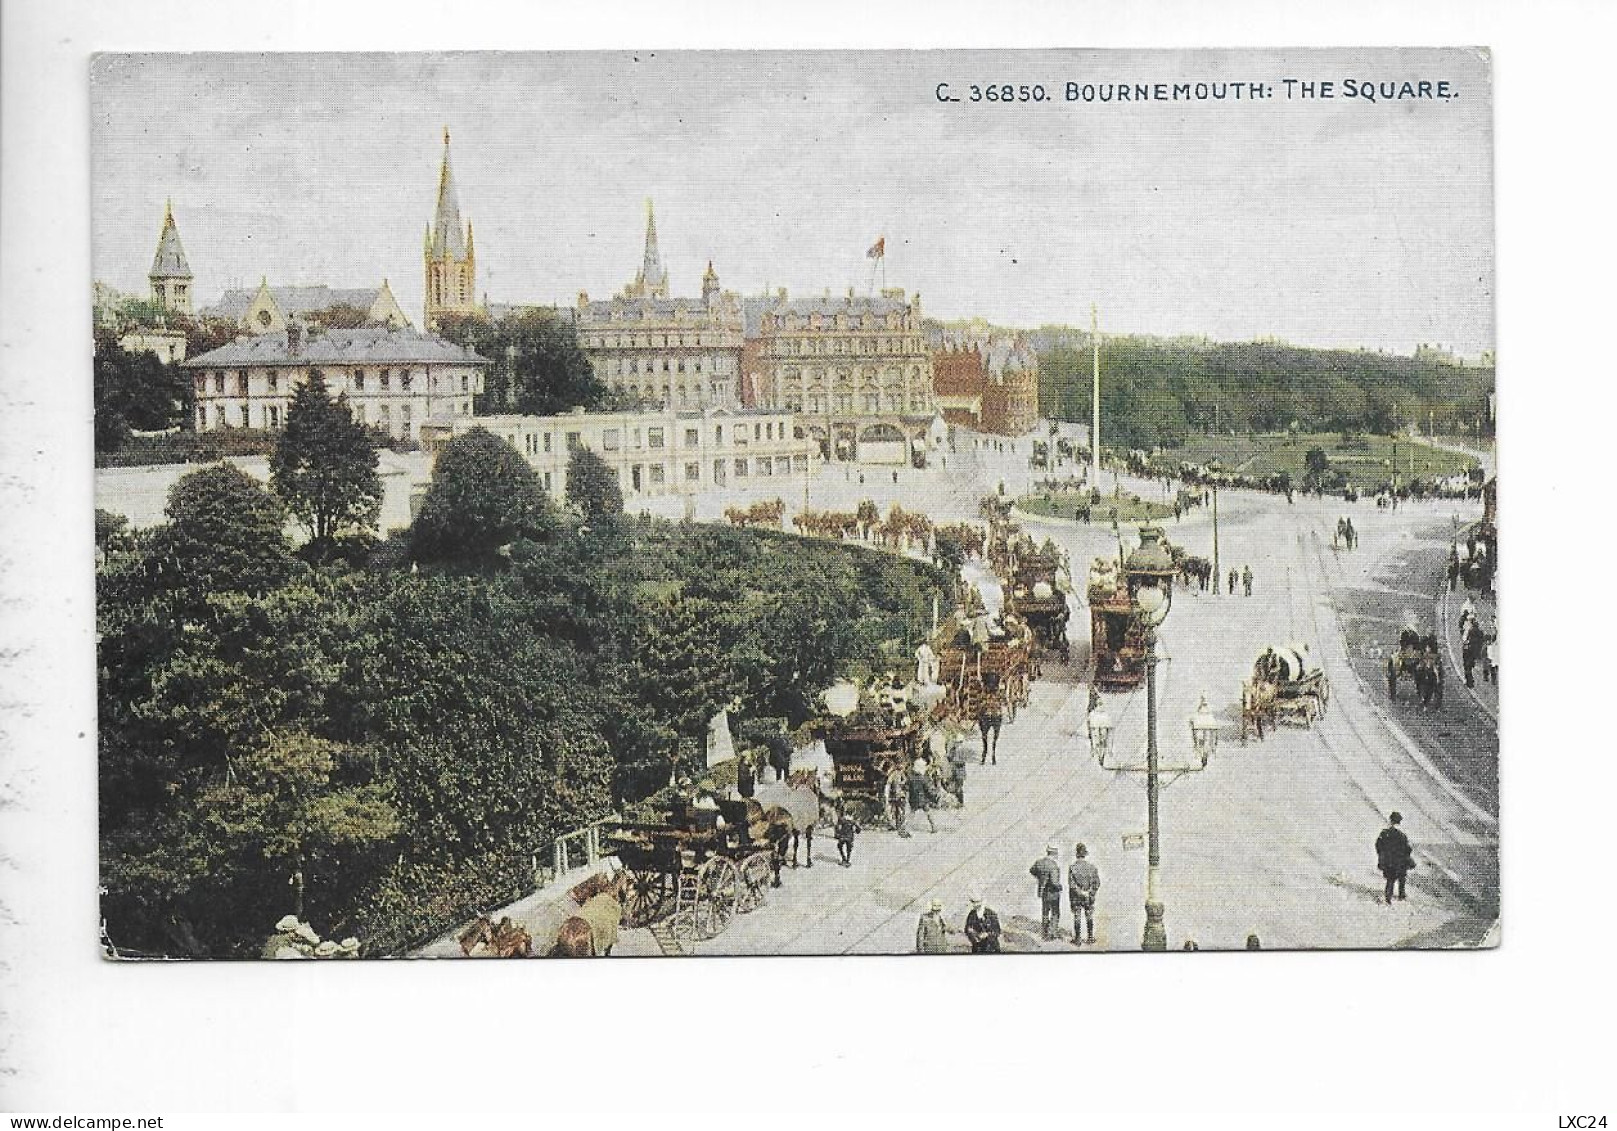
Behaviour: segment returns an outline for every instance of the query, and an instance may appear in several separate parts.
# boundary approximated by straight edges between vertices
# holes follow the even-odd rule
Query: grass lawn
[[[1171,504],[1138,499],[1125,493],[1119,500],[1104,494],[1100,502],[1091,506],[1091,522],[1097,524],[1111,524],[1112,512],[1115,507],[1117,521],[1121,524],[1156,521],[1173,515]],[[1069,493],[1050,492],[1050,501],[1046,502],[1043,493],[1024,497],[1016,502],[1019,508],[1029,514],[1074,520],[1076,508],[1090,502],[1087,491]]]
[[[1201,437],[1163,453],[1158,459],[1173,467],[1182,462],[1206,464],[1217,458],[1227,472],[1259,477],[1288,473],[1294,484],[1301,484],[1305,471],[1305,453],[1315,446],[1324,450],[1332,468],[1344,472],[1350,483],[1361,490],[1383,484],[1391,478],[1391,460],[1396,452],[1398,478],[1405,482],[1411,477],[1431,479],[1466,473],[1478,463],[1475,459],[1402,438],[1365,435],[1352,445],[1344,445],[1340,433],[1299,434],[1295,439],[1284,433],[1247,436]]]

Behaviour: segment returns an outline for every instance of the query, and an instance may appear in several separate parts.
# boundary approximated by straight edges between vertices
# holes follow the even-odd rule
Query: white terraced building
[[[471,417],[474,396],[482,391],[487,359],[436,335],[408,329],[371,328],[329,331],[293,322],[286,330],[247,336],[181,363],[193,375],[196,393],[196,427],[199,432],[238,427],[274,430],[284,426],[290,398],[314,370],[321,372],[332,396],[345,396],[355,419],[399,440],[417,439],[421,425],[431,417]]]
[[[760,486],[785,478],[781,492],[801,491],[811,443],[790,412],[713,409],[685,412],[660,410],[620,413],[586,413],[581,410],[557,416],[498,415],[434,420],[421,429],[420,440],[428,451],[438,450],[453,437],[479,427],[508,442],[535,469],[548,492],[559,501],[566,496],[566,470],[573,450],[583,447],[596,453],[617,473],[625,499],[698,494],[714,488]]]

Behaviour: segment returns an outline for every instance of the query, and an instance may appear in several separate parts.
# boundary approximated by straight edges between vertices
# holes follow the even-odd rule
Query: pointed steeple
[[[191,279],[192,277],[177,230],[172,210],[172,200],[167,200],[165,208],[165,214],[157,250],[149,276],[150,279]]]
[[[464,235],[462,231],[458,198],[450,160],[450,131],[444,127],[444,146],[432,236],[432,253],[439,256],[447,254],[454,259],[464,258],[466,251]]]
[[[643,262],[640,278],[646,295],[650,297],[667,297],[667,275],[660,259],[653,204],[649,198],[646,203],[647,213],[647,221]]]

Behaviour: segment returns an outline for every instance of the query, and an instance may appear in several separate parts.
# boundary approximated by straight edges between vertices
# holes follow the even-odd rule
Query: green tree
[[[485,374],[484,392],[475,400],[478,413],[512,412],[550,416],[580,406],[590,409],[604,407],[612,399],[606,385],[600,381],[580,347],[572,320],[550,310],[532,309],[491,322],[475,316],[459,316],[442,319],[437,330],[442,336],[472,349],[492,362]]]
[[[144,351],[127,352],[121,347],[116,332],[104,327],[96,330],[94,365],[95,451],[112,452],[126,444],[133,430],[154,431],[189,426],[194,414],[194,391],[190,377],[176,366],[163,363],[154,354]]]
[[[621,514],[623,510],[623,496],[617,475],[598,454],[584,447],[573,449],[569,459],[567,474],[566,494],[568,501],[589,518]]]
[[[537,475],[515,449],[479,426],[450,441],[438,456],[433,475],[412,528],[412,555],[419,561],[489,563],[500,548],[519,539],[543,541],[557,529],[557,519]]]
[[[173,573],[174,586],[199,596],[217,592],[263,593],[283,583],[293,566],[293,557],[284,531],[286,516],[282,501],[255,480],[231,464],[220,464],[185,475],[171,488],[165,512],[168,522],[153,534],[154,553]]]
[[[381,512],[382,492],[377,455],[366,427],[353,420],[345,398],[332,399],[321,372],[312,369],[307,380],[296,390],[288,409],[285,428],[279,437],[270,459],[272,485],[296,518],[308,529],[314,547],[328,548],[337,535],[352,528],[373,528]]]

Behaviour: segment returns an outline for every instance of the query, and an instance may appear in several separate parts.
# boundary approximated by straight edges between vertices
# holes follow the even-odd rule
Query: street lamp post
[[[1136,615],[1147,641],[1144,659],[1147,700],[1147,740],[1145,765],[1148,817],[1148,865],[1142,950],[1166,951],[1165,911],[1160,888],[1161,861],[1159,805],[1162,769],[1157,738],[1156,666],[1161,662],[1157,652],[1157,630],[1165,620],[1171,606],[1172,561],[1161,543],[1162,531],[1153,527],[1141,528],[1141,545],[1130,555],[1126,567]],[[1204,694],[1190,724],[1194,763],[1167,771],[1174,776],[1205,769],[1217,746],[1219,723],[1208,708]],[[1087,719],[1091,749],[1104,769],[1137,771],[1143,767],[1106,765],[1111,752],[1112,720],[1097,700]]]
[[[1220,564],[1218,514],[1218,477],[1222,470],[1220,463],[1215,459],[1207,466],[1210,473],[1212,492],[1213,575],[1212,582],[1212,595],[1220,595]]]

